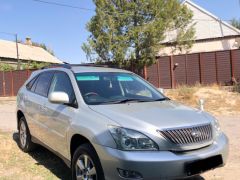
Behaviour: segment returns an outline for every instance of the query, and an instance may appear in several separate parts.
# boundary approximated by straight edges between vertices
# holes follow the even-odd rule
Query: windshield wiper
[[[123,99],[119,100],[109,101],[101,103],[102,104],[118,104],[130,102],[149,102],[149,100],[143,99],[138,99],[130,98],[126,98],[128,99]]]
[[[138,99],[132,98],[128,98],[126,99],[116,100],[104,102],[100,103],[103,104],[118,104],[130,102],[148,102],[161,101],[170,100],[169,98],[165,98],[153,99]]]
[[[153,100],[154,101],[163,101],[170,100],[170,98],[164,97],[165,98],[161,98]]]

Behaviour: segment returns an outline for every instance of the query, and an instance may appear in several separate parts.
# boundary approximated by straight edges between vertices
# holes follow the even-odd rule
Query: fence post
[[[13,72],[11,71],[10,70],[11,74],[11,96],[14,96],[14,87],[13,76]]]
[[[186,85],[188,85],[188,75],[187,72],[188,74],[187,67],[187,61],[188,57],[187,59],[187,54],[185,54],[185,78],[186,82],[185,80]]]
[[[202,53],[199,53],[199,76],[200,84],[202,84],[202,63],[201,65],[202,57]]]
[[[234,70],[234,66],[233,63],[234,65],[233,60],[233,50],[230,50],[230,62],[231,72],[231,76],[232,80],[236,79],[235,78]],[[233,80],[232,82],[233,84]]]
[[[27,69],[27,78],[29,78],[29,69]]]
[[[215,63],[216,75],[216,79],[218,85],[219,83],[218,77],[218,73],[217,60],[217,52],[215,52]]]
[[[6,96],[5,81],[5,75],[4,71],[2,71],[3,75],[3,96]]]
[[[171,80],[171,84],[172,88],[175,88],[175,80],[173,68],[173,55],[171,55],[170,58],[170,70]]]
[[[158,83],[158,88],[160,88],[160,77],[159,64],[159,59],[157,59],[157,69]]]
[[[144,69],[144,73],[143,71],[144,79],[147,80],[147,68],[145,64]]]

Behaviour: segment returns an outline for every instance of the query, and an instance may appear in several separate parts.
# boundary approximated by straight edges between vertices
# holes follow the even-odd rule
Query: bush
[[[196,92],[196,88],[195,87],[191,87],[183,85],[184,86],[180,86],[176,89],[178,93],[177,93],[179,97],[180,98],[184,100],[190,100],[192,99],[195,92]]]
[[[38,62],[33,61],[33,62],[28,63],[30,64],[24,64],[22,65],[22,69],[41,69],[42,67],[49,66],[49,63],[42,62]]]
[[[14,67],[8,64],[2,63],[0,63],[0,71],[10,71],[16,69]]]

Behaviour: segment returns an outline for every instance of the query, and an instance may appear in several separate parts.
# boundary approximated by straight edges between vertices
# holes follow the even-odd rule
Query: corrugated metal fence
[[[193,85],[199,83],[206,85],[216,83],[222,85],[232,85],[232,78],[235,78],[235,80],[240,81],[240,50],[231,50],[227,51],[210,52],[191,54],[161,57],[157,58],[157,63],[145,69],[145,78],[150,82],[157,87],[168,88],[174,88],[179,85]]]
[[[7,72],[1,71],[0,74],[0,96],[16,96],[19,89],[24,83],[28,78],[34,70],[17,70],[15,71],[5,71]]]
[[[240,50],[231,50],[229,51],[225,51],[211,52],[201,53],[182,55],[161,57],[157,59],[157,63],[151,66],[144,69],[144,77],[151,83],[157,87],[168,88],[174,88],[179,85],[193,85],[199,83],[206,84],[204,85],[216,83],[223,85],[232,85],[232,78],[234,78],[240,82]],[[18,71],[0,72],[0,96],[16,96],[19,89],[28,78],[34,70],[20,70]]]

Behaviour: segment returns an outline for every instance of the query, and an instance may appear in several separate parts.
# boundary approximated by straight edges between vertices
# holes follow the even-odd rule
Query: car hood
[[[128,103],[120,104],[98,105],[90,106],[91,109],[107,117],[121,126],[126,128],[146,130],[149,128],[159,129],[184,127],[191,126],[206,124],[211,122],[211,119],[204,115],[204,112],[200,111],[196,109],[190,108],[179,103],[170,100],[168,101],[144,102],[132,103],[134,102]]]

